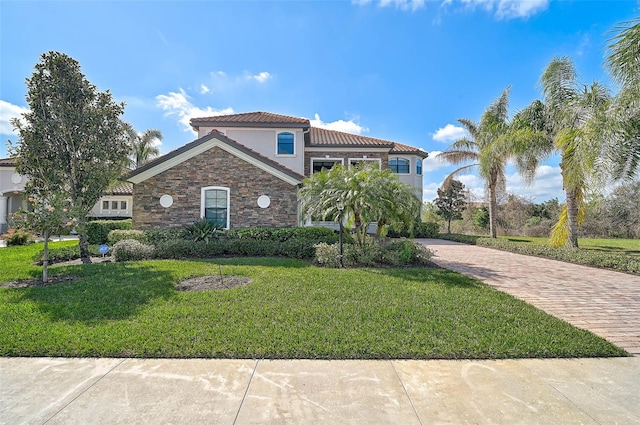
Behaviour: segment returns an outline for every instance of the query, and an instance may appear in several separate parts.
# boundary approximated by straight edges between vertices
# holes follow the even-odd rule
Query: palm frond
[[[624,22],[615,27],[613,31],[616,33],[609,41],[611,43],[607,46],[608,54],[605,62],[608,69],[618,84],[625,86],[634,85],[640,82],[640,16],[629,21]]]

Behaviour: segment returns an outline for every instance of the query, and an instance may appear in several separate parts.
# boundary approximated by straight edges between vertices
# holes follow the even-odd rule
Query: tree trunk
[[[495,186],[489,186],[490,204],[489,202],[490,226],[490,238],[497,238],[496,220],[497,202],[497,198]]]
[[[447,233],[450,234],[451,232],[450,227],[451,221],[451,219],[452,221],[451,216],[449,216],[448,221]]]
[[[47,284],[48,280],[48,247],[49,231],[45,229],[44,234],[44,240],[43,261],[43,269],[42,282]]]
[[[568,243],[569,247],[578,248],[578,203],[576,197],[576,191],[573,189],[566,191],[567,215]]]
[[[86,218],[82,216],[78,221],[77,229],[79,238],[79,243],[81,260],[83,264],[91,264],[87,231]]]

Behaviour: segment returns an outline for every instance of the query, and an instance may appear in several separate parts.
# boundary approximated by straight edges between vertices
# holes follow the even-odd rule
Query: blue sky
[[[412,0],[356,1],[26,1],[0,1],[0,138],[16,140],[8,121],[25,109],[26,81],[42,53],[53,50],[63,52],[77,60],[87,78],[101,90],[110,90],[116,100],[127,103],[124,119],[140,131],[155,127],[165,135],[160,150],[163,154],[193,140],[195,135],[188,127],[188,118],[259,110],[309,118],[316,125],[396,141],[425,149],[431,154],[424,164],[424,200],[432,200],[444,178],[454,168],[433,158],[461,133],[457,118],[479,119],[483,111],[508,85],[512,86],[510,109],[513,114],[541,96],[536,81],[553,56],[568,55],[574,60],[581,79],[587,83],[598,80],[614,88],[602,64],[614,24],[637,17],[638,1],[459,0],[429,1]],[[564,201],[557,159],[552,158],[540,170],[533,186],[526,187],[511,166],[508,170],[507,190],[540,203],[555,196]],[[473,174],[459,178],[480,197],[483,193],[482,182]],[[7,145],[0,142],[0,158],[7,156]]]

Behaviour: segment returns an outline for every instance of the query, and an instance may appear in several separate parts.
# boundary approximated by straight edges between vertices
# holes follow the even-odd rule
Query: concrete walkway
[[[462,361],[419,361],[203,360],[0,358],[0,424],[12,424],[263,424],[640,424],[640,357],[610,359]]]
[[[640,355],[640,276],[523,255],[487,248],[434,239],[421,239],[422,243],[435,250],[436,254],[433,260],[436,264],[475,278],[527,302],[552,315],[560,318],[578,327],[589,330],[623,348],[636,356]]]

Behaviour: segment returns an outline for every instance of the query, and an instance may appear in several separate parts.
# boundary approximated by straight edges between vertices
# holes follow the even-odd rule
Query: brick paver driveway
[[[636,355],[640,356],[640,276],[567,263],[476,246],[435,239],[423,239],[419,240],[437,253],[432,261],[441,266],[459,272],[477,279],[527,302],[578,327],[589,330]]]

